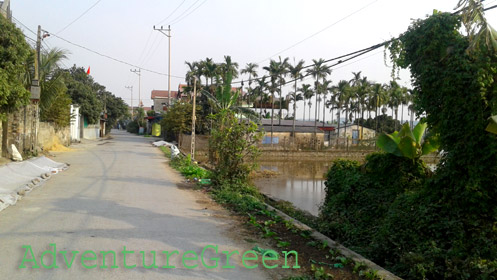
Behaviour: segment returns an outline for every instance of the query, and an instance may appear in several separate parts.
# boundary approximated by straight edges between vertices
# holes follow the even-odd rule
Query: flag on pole
[[[87,75],[90,75],[90,66],[89,66],[87,71]]]

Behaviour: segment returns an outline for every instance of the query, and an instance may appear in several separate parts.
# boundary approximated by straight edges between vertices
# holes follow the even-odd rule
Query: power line
[[[333,58],[324,61],[324,63],[327,63],[335,60],[339,60],[337,64],[335,64],[330,66],[331,67],[338,65],[357,57],[365,54],[380,47],[382,47],[393,41],[398,39],[398,36],[397,38],[393,38],[387,41],[373,45],[369,47],[343,55]],[[260,80],[261,79],[271,77],[271,75],[266,75],[256,78],[252,78],[252,81]],[[497,8],[497,5],[495,5],[484,9],[484,11],[493,10],[491,9]],[[240,80],[242,81],[238,81],[232,82],[232,84],[236,84],[241,83],[248,82],[248,80]],[[309,64],[311,65],[304,66],[302,69],[308,68],[313,66],[313,64]],[[346,60],[340,60],[338,59],[340,59],[351,56],[351,55],[355,55],[353,57],[345,59]],[[286,71],[282,74],[286,74],[290,73],[290,71]],[[460,12],[461,11],[457,11],[451,14],[455,14],[454,15]],[[307,78],[308,75],[303,76]],[[294,83],[295,80],[290,81]],[[342,66],[343,67],[347,65]],[[284,85],[288,83],[283,84]],[[351,64],[353,63],[348,63]],[[296,79],[299,80],[301,79]]]
[[[38,34],[25,25],[20,21],[13,16],[12,15],[12,19],[15,19],[13,20],[22,26],[27,30],[34,34],[36,37],[37,35]]]
[[[191,14],[197,10],[199,8],[205,3],[206,3],[207,0],[204,0],[204,1],[189,13],[187,14],[183,17],[178,20],[175,21],[170,24],[176,24],[178,23],[189,16]]]
[[[323,63],[328,63],[337,60],[339,60],[337,64],[333,65],[334,66],[342,63],[358,56],[359,56],[376,49],[382,47],[387,44],[394,40],[395,39],[391,39],[391,40],[381,43],[376,44],[366,48],[356,51],[343,55],[338,56],[324,61]],[[264,76],[256,78],[252,78],[252,81],[261,79],[271,77],[271,75],[264,75]],[[247,82],[249,80],[240,80],[242,81],[237,81],[231,83],[235,84]],[[309,68],[313,66],[315,64],[310,64],[303,67],[301,68],[304,69]],[[341,59],[352,56],[354,56],[353,57],[349,59],[341,60]],[[284,72],[283,73],[283,74],[287,74],[291,72],[288,70]]]
[[[180,18],[185,14],[196,4],[201,0],[196,0],[193,4],[188,7],[185,11],[173,20],[170,22],[174,22]]]
[[[166,76],[168,76],[168,74],[163,73],[156,71],[144,68],[128,62],[109,56],[93,50],[81,45],[74,43],[59,36],[55,34],[49,32],[45,30],[42,30],[45,32],[63,41],[72,45],[83,49],[100,56],[104,57],[122,64],[124,64],[132,67],[139,68],[145,71],[156,74]],[[183,77],[171,75],[170,76],[175,78],[184,79],[184,77]]]
[[[60,34],[62,32],[70,26],[77,21],[87,13],[99,3],[103,0],[99,0],[96,2],[89,8],[85,11],[79,16],[74,20],[67,25],[55,34]]]
[[[159,25],[168,19],[183,5],[186,1],[187,0],[183,0],[169,15],[158,23],[155,25]]]
[[[291,49],[307,40],[321,33],[337,24],[346,19],[363,10],[380,0],[374,0],[365,6],[351,13],[328,26],[309,36],[292,45],[291,46],[286,48],[259,62],[257,63],[259,64],[268,60],[275,56],[276,56],[290,49]]]

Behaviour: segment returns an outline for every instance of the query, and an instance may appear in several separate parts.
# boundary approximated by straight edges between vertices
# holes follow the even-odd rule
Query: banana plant
[[[489,117],[489,123],[487,127],[486,126],[486,131],[491,132],[489,133],[497,134],[497,115],[496,115]]]
[[[377,140],[377,146],[387,153],[391,153],[400,157],[406,157],[410,159],[417,159],[422,156],[438,150],[439,146],[437,138],[433,136],[427,137],[423,140],[427,124],[423,122],[419,122],[412,131],[408,123],[405,123],[402,127],[400,131],[396,131],[391,134],[386,134],[384,133],[380,134]]]

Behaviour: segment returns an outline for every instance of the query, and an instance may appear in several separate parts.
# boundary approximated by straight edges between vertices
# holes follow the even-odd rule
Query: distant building
[[[151,98],[153,102],[153,106],[154,110],[158,113],[162,113],[166,111],[169,104],[168,99],[169,101],[169,94],[167,90],[152,90],[151,94]],[[171,91],[170,98],[171,96],[171,105],[172,105],[176,102],[178,94],[178,91]]]

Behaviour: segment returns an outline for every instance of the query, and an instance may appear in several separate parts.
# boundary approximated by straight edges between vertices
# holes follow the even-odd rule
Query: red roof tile
[[[152,90],[151,97],[151,99],[160,98],[168,98],[168,91],[166,90]],[[171,98],[175,98],[177,96],[178,92],[176,91],[171,91]]]

